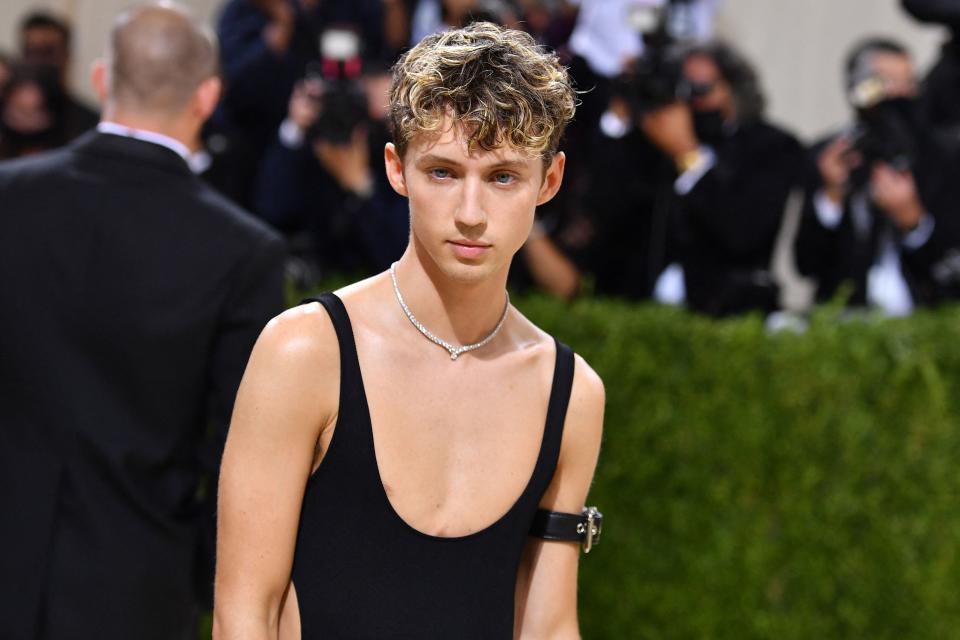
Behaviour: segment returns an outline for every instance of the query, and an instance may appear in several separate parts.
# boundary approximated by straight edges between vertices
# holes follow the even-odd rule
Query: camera
[[[367,97],[359,78],[362,71],[359,36],[352,31],[339,29],[328,29],[320,35],[321,60],[308,66],[304,80],[305,87],[320,87],[318,98],[322,105],[320,116],[307,135],[312,139],[320,139],[336,144],[345,144],[349,142],[355,129],[367,120]]]
[[[670,0],[661,4],[636,4],[628,15],[628,23],[643,38],[644,52],[631,69],[623,73],[615,82],[614,93],[624,99],[635,116],[660,108],[678,100],[688,100],[698,91],[683,80],[682,71],[683,61],[682,48],[696,40],[695,26],[692,19],[693,0]]]
[[[862,163],[852,172],[851,181],[855,186],[863,186],[868,182],[871,169],[877,162],[882,162],[899,171],[909,171],[915,166],[916,150],[914,100],[906,97],[888,97],[885,92],[882,79],[874,76],[867,76],[853,83],[849,98],[858,115],[857,122],[851,135],[853,149],[862,157]]]

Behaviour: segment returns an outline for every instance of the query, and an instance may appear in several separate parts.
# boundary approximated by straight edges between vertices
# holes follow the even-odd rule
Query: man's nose
[[[482,180],[470,177],[464,180],[460,198],[455,215],[455,221],[460,226],[473,228],[485,224],[487,218],[483,198]]]

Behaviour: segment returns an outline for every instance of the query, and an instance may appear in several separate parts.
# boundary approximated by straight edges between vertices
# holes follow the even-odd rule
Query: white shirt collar
[[[97,126],[97,131],[101,133],[110,134],[139,140],[162,146],[173,151],[182,158],[189,164],[191,155],[190,151],[186,145],[171,137],[151,131],[131,128],[114,122],[106,121],[102,121]]]

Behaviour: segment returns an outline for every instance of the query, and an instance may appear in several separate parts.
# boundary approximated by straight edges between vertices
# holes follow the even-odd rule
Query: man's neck
[[[474,281],[455,279],[442,272],[432,259],[415,246],[414,241],[401,258],[397,266],[398,286],[407,305],[421,323],[438,336],[461,345],[471,344],[486,338],[497,324],[504,312],[507,269],[503,269],[481,280]]]
[[[197,151],[197,135],[194,127],[180,119],[169,119],[129,113],[119,109],[105,109],[101,119],[130,129],[158,134],[168,137],[184,145],[192,152]]]

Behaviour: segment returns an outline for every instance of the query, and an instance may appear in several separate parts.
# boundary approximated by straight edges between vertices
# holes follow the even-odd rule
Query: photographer
[[[217,30],[222,49],[223,69],[227,90],[218,117],[229,121],[231,125],[246,131],[255,150],[262,150],[271,140],[276,127],[285,117],[288,99],[297,80],[304,75],[307,65],[319,56],[318,38],[327,27],[333,25],[348,26],[359,33],[364,43],[366,56],[389,58],[393,53],[383,31],[397,31],[396,21],[406,18],[401,6],[397,1],[373,0],[227,0],[218,21]]]
[[[850,127],[814,147],[815,169],[806,191],[804,213],[796,241],[796,256],[799,272],[817,279],[817,301],[832,299],[844,284],[852,287],[847,303],[853,306],[871,306],[892,315],[907,315],[915,306],[936,303],[945,293],[951,276],[941,264],[956,233],[955,155],[924,127],[917,108],[918,88],[911,59],[904,46],[890,40],[870,39],[854,47],[846,63],[846,89],[856,119]]]
[[[772,255],[786,203],[792,189],[800,183],[802,153],[796,138],[762,119],[764,102],[754,71],[742,57],[726,44],[712,44],[691,48],[683,58],[680,87],[689,98],[644,112],[639,118],[643,133],[676,167],[672,189],[675,200],[669,211],[666,257],[677,260],[682,269],[686,303],[694,311],[719,316],[754,310],[770,312],[779,305],[779,290],[770,271]]]
[[[317,0],[228,0],[218,20],[217,31],[222,50],[223,70],[227,88],[220,115],[227,117],[236,125],[248,131],[255,146],[260,147],[284,116],[286,100],[297,78],[301,77],[308,61],[317,58],[314,24],[317,19]]]
[[[297,85],[289,101],[288,114],[262,160],[255,188],[255,208],[261,217],[286,234],[309,238],[307,262],[315,262],[322,272],[370,273],[387,268],[401,253],[408,239],[407,203],[387,185],[383,169],[383,148],[388,140],[386,103],[390,79],[387,69],[374,66],[362,71],[357,36],[347,31],[327,31],[323,38],[325,54],[320,70],[313,67]]]

